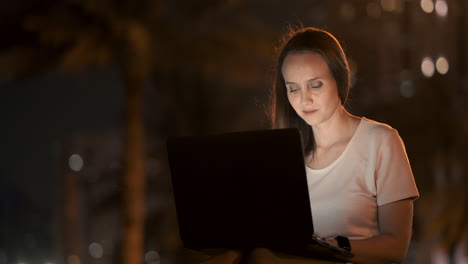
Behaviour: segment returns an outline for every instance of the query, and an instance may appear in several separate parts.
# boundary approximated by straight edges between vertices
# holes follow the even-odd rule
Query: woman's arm
[[[386,204],[378,207],[378,219],[380,230],[380,234],[372,238],[360,240],[350,240],[352,252],[356,255],[349,261],[356,264],[366,264],[401,263],[405,259],[411,236],[413,212],[413,202],[410,198]],[[266,254],[265,249],[257,252],[256,257],[251,259],[251,263],[277,263],[300,264],[333,263],[331,262],[279,254]],[[229,251],[203,262],[207,264],[218,263],[238,263],[242,256],[241,252]],[[336,240],[329,240],[333,244],[337,244]]]
[[[401,263],[405,259],[409,245],[412,230],[413,208],[413,202],[410,198],[386,204],[378,207],[378,218],[380,234],[372,238],[360,240],[350,240],[352,252],[356,255],[350,261],[357,264],[378,263]],[[333,240],[335,245],[337,243]]]
[[[352,252],[356,255],[349,262],[357,264],[368,264],[399,263],[403,262],[406,256],[411,235],[413,212],[413,200],[409,199],[405,199],[387,204],[378,207],[378,219],[380,230],[380,234],[372,238],[361,240],[350,240]],[[257,264],[271,263],[294,264],[318,264],[337,263],[335,262],[299,257],[278,253],[273,253],[266,249],[259,249],[249,263]],[[330,240],[336,245],[336,240]]]

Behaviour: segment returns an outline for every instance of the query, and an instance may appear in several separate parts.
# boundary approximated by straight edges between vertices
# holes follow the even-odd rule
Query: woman
[[[314,28],[305,28],[291,33],[279,50],[275,81],[272,92],[272,120],[274,128],[297,127],[302,135],[314,227],[317,235],[336,245],[350,247],[355,256],[348,261],[355,263],[401,263],[406,255],[411,235],[413,212],[413,201],[419,196],[403,144],[396,130],[387,125],[364,118],[354,116],[347,112],[343,106],[347,98],[350,85],[350,75],[346,56],[338,41],[328,32]],[[249,257],[252,263],[328,263],[324,261],[294,257],[264,249],[256,249]],[[211,259],[207,263],[230,262],[235,263],[241,259],[241,252],[230,251]],[[335,238],[340,236],[341,245]]]

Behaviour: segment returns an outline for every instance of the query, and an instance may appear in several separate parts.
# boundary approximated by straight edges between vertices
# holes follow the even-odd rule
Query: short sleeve
[[[417,188],[415,182],[411,168],[406,152],[404,144],[396,129],[391,129],[383,138],[378,153],[375,176],[377,193],[377,205],[379,206],[396,201],[409,198],[415,200],[420,196]]]

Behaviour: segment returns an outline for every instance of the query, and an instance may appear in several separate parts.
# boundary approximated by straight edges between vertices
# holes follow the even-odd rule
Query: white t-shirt
[[[362,118],[353,136],[344,151],[332,164],[325,168],[316,170],[306,167],[309,192],[315,233],[322,237],[333,238],[339,235],[345,236],[351,239],[363,239],[378,235],[379,231],[377,216],[377,207],[389,203],[407,198],[416,199],[419,195],[405,150],[404,144],[396,130],[385,124]]]

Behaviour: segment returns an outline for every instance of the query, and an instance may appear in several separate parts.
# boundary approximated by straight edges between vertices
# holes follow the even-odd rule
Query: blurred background
[[[208,134],[268,128],[267,101],[272,80],[275,48],[290,25],[315,26],[329,31],[340,40],[350,59],[353,85],[347,107],[351,113],[387,123],[397,129],[404,141],[421,196],[415,203],[414,233],[406,263],[468,263],[467,141],[468,137],[468,2],[464,0],[291,0],[287,1],[269,0],[160,0],[20,0],[3,2],[0,8],[0,80],[1,152],[0,175],[0,264],[159,263],[183,263],[165,148],[165,141],[169,136]]]

